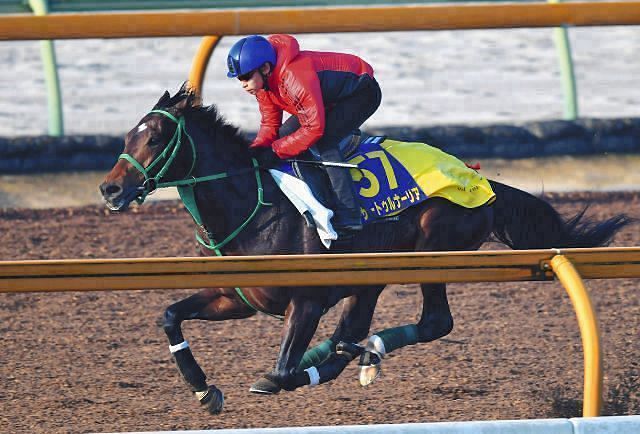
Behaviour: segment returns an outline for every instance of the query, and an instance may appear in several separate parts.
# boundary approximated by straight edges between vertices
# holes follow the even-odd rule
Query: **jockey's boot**
[[[357,201],[352,179],[348,169],[335,167],[327,167],[326,171],[329,177],[334,195],[334,211],[335,215],[332,220],[333,228],[340,234],[346,234],[359,231],[363,229],[359,205]]]

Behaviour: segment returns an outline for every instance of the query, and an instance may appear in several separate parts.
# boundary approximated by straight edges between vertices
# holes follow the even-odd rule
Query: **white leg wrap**
[[[383,340],[377,335],[374,335],[369,338],[366,348],[369,351],[373,351],[377,352],[380,356],[380,357],[384,357],[386,355],[386,351]]]
[[[305,370],[310,380],[310,382],[309,386],[314,386],[320,384],[320,375],[316,367],[314,366],[311,367]]]
[[[172,354],[190,347],[187,341],[186,340],[176,345],[171,345],[170,344],[169,349]]]

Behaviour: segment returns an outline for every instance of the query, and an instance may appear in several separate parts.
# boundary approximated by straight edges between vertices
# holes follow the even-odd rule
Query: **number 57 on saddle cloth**
[[[377,219],[395,215],[407,208],[417,204],[431,197],[441,197],[467,208],[475,208],[491,202],[495,199],[495,195],[486,179],[459,159],[436,148],[420,142],[404,142],[378,137],[370,137],[362,142],[358,149],[347,162],[358,165],[358,169],[351,169],[361,207],[361,211],[364,223]]]

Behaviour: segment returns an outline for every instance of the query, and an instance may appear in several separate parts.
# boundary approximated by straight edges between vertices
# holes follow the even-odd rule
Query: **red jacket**
[[[298,42],[294,37],[287,35],[272,35],[267,38],[276,50],[277,62],[268,80],[268,90],[260,90],[256,95],[262,117],[260,129],[251,147],[271,147],[280,158],[289,158],[295,156],[308,149],[323,136],[325,128],[325,107],[335,103],[348,96],[355,90],[358,78],[365,73],[373,78],[373,68],[360,58],[354,55],[328,52],[300,51]],[[292,134],[278,139],[278,132],[282,122],[283,110],[298,117],[301,127]]]

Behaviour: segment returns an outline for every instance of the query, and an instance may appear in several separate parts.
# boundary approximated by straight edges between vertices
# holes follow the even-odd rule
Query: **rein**
[[[217,256],[223,256],[220,249],[234,239],[251,221],[263,206],[270,206],[271,204],[264,201],[264,192],[258,162],[252,157],[252,168],[245,169],[229,172],[225,172],[199,177],[191,176],[196,164],[197,154],[195,143],[186,130],[184,116],[177,117],[164,110],[153,110],[148,113],[156,113],[161,114],[175,122],[178,126],[171,140],[160,155],[145,168],[131,155],[124,153],[120,154],[118,160],[123,159],[130,163],[135,168],[144,175],[145,180],[142,185],[140,194],[135,200],[141,205],[148,195],[159,188],[176,187],[183,203],[197,225],[207,235],[208,241],[203,240],[197,228],[195,231],[195,237],[199,244],[208,249],[214,251]],[[215,243],[212,235],[205,227],[195,199],[194,189],[197,183],[219,180],[244,173],[254,171],[257,184],[257,202],[255,208],[243,223],[233,231],[221,242]],[[182,140],[186,135],[192,148],[192,163],[190,169],[183,179],[169,182],[160,182],[174,161],[182,145]],[[250,303],[240,288],[236,287],[235,290],[244,303],[255,311],[262,312]],[[150,171],[166,158],[166,162],[154,176],[150,176]],[[272,314],[267,312],[263,312],[268,315],[283,320],[282,316]]]

